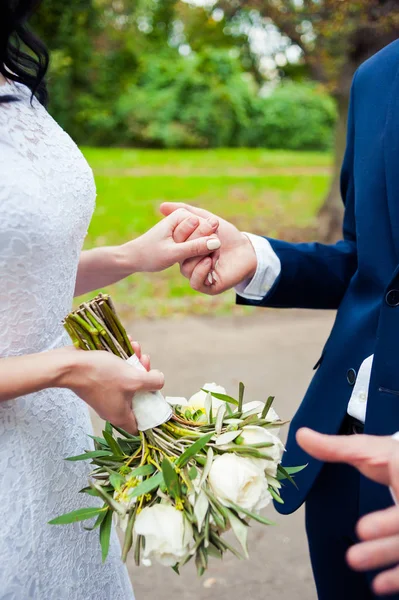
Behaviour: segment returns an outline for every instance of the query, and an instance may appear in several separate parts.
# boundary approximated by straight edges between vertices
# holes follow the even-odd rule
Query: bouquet
[[[107,422],[101,438],[93,436],[95,449],[67,459],[71,461],[89,460],[92,465],[88,486],[80,491],[100,500],[102,504],[77,510],[52,520],[49,524],[66,524],[96,518],[90,529],[98,529],[103,559],[107,557],[113,518],[124,533],[122,556],[123,562],[132,551],[136,564],[150,566],[153,560],[178,570],[194,558],[199,576],[206,571],[210,555],[222,558],[225,552],[230,552],[239,558],[248,557],[247,541],[250,522],[255,521],[267,525],[273,524],[259,512],[273,500],[281,503],[280,492],[283,479],[293,483],[292,475],[304,467],[282,468],[281,461],[284,447],[278,436],[282,423],[272,407],[273,399],[244,403],[244,385],[240,383],[237,399],[228,395],[225,390],[215,384],[208,384],[188,400],[184,398],[164,398],[159,392],[134,394],[133,405],[140,432],[136,437]],[[109,295],[100,295],[89,303],[83,304],[66,318],[64,324],[75,346],[87,350],[101,349],[111,352],[130,362],[138,363],[128,336],[117,315]],[[225,538],[224,533],[231,529],[237,539],[239,550]]]

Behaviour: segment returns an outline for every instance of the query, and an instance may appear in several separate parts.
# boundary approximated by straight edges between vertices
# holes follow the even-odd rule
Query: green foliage
[[[280,86],[269,96],[257,99],[257,113],[253,121],[247,145],[274,148],[281,148],[293,150],[326,150],[332,146],[334,125],[337,117],[335,104],[331,97],[310,85],[295,83],[288,83]]]

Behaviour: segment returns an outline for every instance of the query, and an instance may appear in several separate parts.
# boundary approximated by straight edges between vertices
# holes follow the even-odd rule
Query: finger
[[[135,341],[132,340],[129,336],[134,352],[138,359],[140,359],[142,354],[141,347],[139,343]]]
[[[353,569],[361,571],[373,569],[391,565],[399,561],[399,535],[396,535],[376,540],[363,542],[351,547],[347,553],[347,560],[349,564]]]
[[[390,484],[396,501],[399,501],[399,443],[398,445],[398,450],[395,451],[391,458],[389,462],[389,474]]]
[[[180,243],[201,237],[210,236],[217,231],[219,224],[217,217],[210,217],[206,220],[192,215],[191,217],[187,218],[176,226],[173,233],[173,238],[175,242]]]
[[[302,428],[297,433],[296,438],[299,445],[310,455],[320,460],[328,462],[343,462],[351,464],[355,464],[367,454],[367,450],[369,446],[370,436],[364,435],[349,436],[327,435],[321,434],[306,428]]]
[[[387,570],[381,573],[374,578],[372,586],[374,591],[377,595],[390,595],[399,591],[399,567],[395,567],[395,568]]]
[[[197,265],[204,260],[207,260],[202,257],[193,257],[195,258],[187,259],[181,263],[180,272],[181,270],[182,275],[188,279],[191,279],[192,274]]]
[[[205,237],[199,238],[178,244],[174,244],[173,251],[175,261],[180,263],[190,258],[207,255],[221,247],[221,241],[215,236],[210,237]]]
[[[163,373],[157,370],[152,370],[148,372],[138,372],[140,376],[140,390],[151,391],[161,390],[164,386],[165,380]]]
[[[193,215],[184,219],[183,221],[177,224],[173,232],[173,238],[176,243],[180,243],[184,242],[189,239],[192,234],[197,230],[200,223],[199,218]]]
[[[394,506],[387,509],[369,514],[359,520],[357,527],[357,534],[360,539],[364,541],[377,539],[394,535],[399,535],[399,506]]]
[[[151,367],[150,362],[150,356],[146,354],[143,354],[141,358],[141,362],[147,371],[150,371]]]
[[[113,419],[113,424],[123,429],[129,433],[133,435],[138,435],[138,428],[136,419],[132,410],[128,409],[125,415],[119,419]]]
[[[206,282],[212,265],[212,261],[210,258],[206,258],[198,264],[194,270],[192,275],[190,279],[190,284],[193,289],[197,291],[202,291],[205,285],[205,280]]]
[[[183,203],[165,202],[160,205],[160,210],[163,215],[167,216],[179,209],[184,209],[200,217],[207,218],[214,215],[208,211]]]

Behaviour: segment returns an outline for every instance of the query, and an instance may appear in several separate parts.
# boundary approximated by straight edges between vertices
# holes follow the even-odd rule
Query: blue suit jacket
[[[305,397],[291,424],[284,465],[300,465],[308,463],[308,467],[295,477],[299,490],[290,485],[284,486],[283,495],[285,504],[276,506],[281,513],[291,513],[302,504],[321,468],[321,463],[310,458],[296,445],[295,434],[300,427],[307,426],[324,433],[337,434],[345,414],[352,389],[347,379],[348,369],[358,370],[363,360],[371,354],[375,354],[369,393],[365,433],[387,435],[399,430],[399,41],[395,41],[363,64],[356,73],[352,87],[349,113],[347,147],[342,170],[341,187],[345,208],[343,240],[333,245],[314,243],[293,244],[276,240],[269,240],[281,261],[281,275],[266,298],[258,303],[238,298],[240,304],[284,308],[338,309],[336,320],[330,336],[322,352],[318,368]],[[360,514],[392,504],[387,488],[362,478],[360,494]]]

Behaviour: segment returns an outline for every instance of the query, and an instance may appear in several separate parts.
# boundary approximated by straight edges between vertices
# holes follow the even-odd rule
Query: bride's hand
[[[137,423],[132,410],[132,396],[139,391],[156,391],[162,389],[164,385],[164,375],[158,370],[142,371],[137,369],[111,353],[100,351],[88,352],[71,347],[67,347],[56,352],[64,353],[64,363],[65,367],[56,386],[70,389],[95,410],[102,419],[107,420],[133,434],[137,434]],[[145,367],[149,366],[149,358],[140,357]]]
[[[182,263],[188,258],[210,255],[220,247],[220,242],[216,234],[218,227],[218,220],[212,216],[207,220],[192,214],[184,209],[178,209],[140,237],[122,246],[122,250],[125,254],[127,263],[131,266],[131,272],[153,272],[165,270],[176,263]],[[200,228],[204,221],[207,225],[206,234],[196,238],[189,239],[195,231]],[[178,243],[174,240],[189,240]]]

